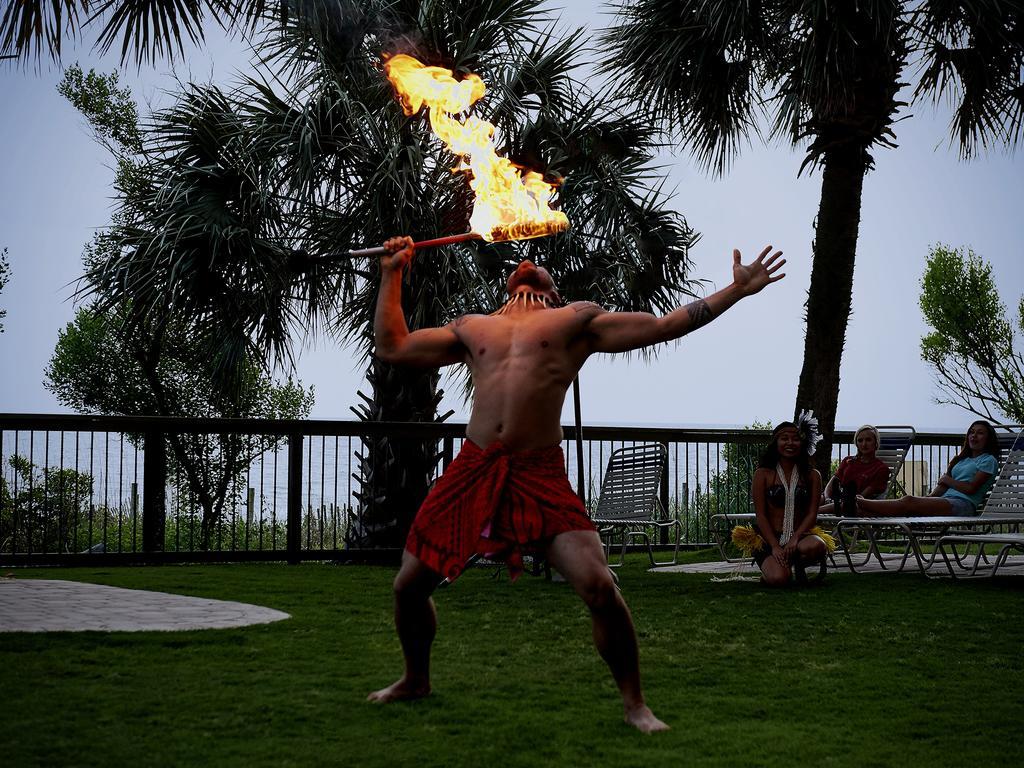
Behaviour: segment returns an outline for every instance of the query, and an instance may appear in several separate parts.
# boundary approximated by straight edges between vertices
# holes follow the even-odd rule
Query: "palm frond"
[[[120,41],[121,64],[133,56],[138,65],[165,57],[171,60],[182,54],[185,42],[198,43],[204,40],[203,25],[212,22],[230,31],[252,32],[264,24],[279,21],[291,3],[287,0],[268,9],[266,0],[48,0],[10,0],[0,22],[0,55],[9,55],[22,60],[40,57],[44,51],[55,61],[59,62],[65,37],[78,37],[84,27],[99,26],[97,48],[104,54]],[[80,21],[80,11],[88,14],[84,21]]]
[[[23,61],[34,58],[38,61],[45,50],[53,61],[59,61],[64,37],[77,35],[80,28],[79,19],[79,10],[87,6],[86,0],[52,0],[48,3],[43,0],[9,0],[0,22],[0,55],[14,57]]]
[[[624,100],[635,102],[646,119],[677,136],[692,150],[699,164],[722,174],[742,142],[757,131],[757,119],[762,109],[757,91],[761,81],[762,59],[770,50],[766,26],[759,4],[737,3],[708,3],[695,0],[670,4],[655,0],[638,0],[619,4],[616,24],[602,33],[601,42],[612,52],[600,68],[613,76]]]
[[[144,132],[150,159],[144,170],[149,183],[134,190],[131,199],[132,216],[113,227],[109,235],[118,242],[118,254],[92,267],[86,278],[108,304],[131,302],[140,316],[171,315],[190,318],[196,338],[208,340],[227,379],[240,366],[250,348],[273,351],[281,360],[290,355],[288,327],[296,321],[289,301],[289,250],[281,245],[287,236],[288,214],[273,190],[264,183],[268,176],[261,160],[249,151],[245,127],[229,96],[215,87],[190,87],[172,108],[155,116]]]
[[[1024,3],[987,0],[971,3],[955,3],[948,0],[932,0],[925,3],[915,12],[912,23],[921,60],[919,82],[913,95],[916,99],[930,94],[935,100],[948,96],[956,105],[950,131],[965,158],[972,157],[995,141],[1014,147],[1021,138],[1024,123]]]
[[[773,136],[787,136],[795,143],[810,138],[806,156],[801,168],[818,163],[829,151],[843,148],[862,153],[868,166],[872,161],[867,149],[876,144],[895,146],[891,127],[900,108],[906,105],[895,97],[904,84],[899,79],[907,59],[907,24],[898,0],[875,0],[863,3],[847,4],[826,2],[781,4],[774,19],[778,39],[787,40],[768,72],[770,80],[777,84]]]
[[[399,18],[413,22],[403,30],[405,43],[414,46],[412,50],[402,49],[405,53],[418,53],[428,59],[433,56],[439,57],[435,63],[445,62],[457,72],[494,71],[499,64],[522,50],[552,19],[542,0],[484,0],[480,2],[468,3],[457,0],[423,0],[419,2],[400,2],[395,5],[404,11]]]

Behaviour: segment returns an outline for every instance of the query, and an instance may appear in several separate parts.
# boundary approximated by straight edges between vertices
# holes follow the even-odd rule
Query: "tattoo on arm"
[[[461,315],[453,321],[453,325],[456,327],[463,325],[468,319],[466,315]]]
[[[686,332],[687,334],[698,329],[712,321],[714,318],[711,310],[707,303],[703,298],[686,305],[686,309],[692,326]]]

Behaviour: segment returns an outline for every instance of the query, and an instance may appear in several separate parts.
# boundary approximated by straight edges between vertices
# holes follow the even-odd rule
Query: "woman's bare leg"
[[[790,582],[792,576],[790,568],[779,563],[773,555],[769,555],[760,565],[763,581],[766,585],[774,587],[786,587]]]
[[[860,514],[871,517],[943,516],[951,515],[953,511],[949,501],[941,497],[929,497],[907,496],[898,499],[876,500],[867,499],[857,496],[857,506]]]
[[[825,556],[827,549],[824,540],[815,534],[811,534],[803,537],[798,543],[797,548],[798,554],[804,562],[816,562]]]

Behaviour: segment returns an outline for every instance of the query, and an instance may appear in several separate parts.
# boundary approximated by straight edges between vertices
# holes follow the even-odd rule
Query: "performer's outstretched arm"
[[[438,367],[465,361],[464,348],[451,326],[409,331],[401,305],[401,286],[403,273],[410,263],[413,255],[413,241],[408,237],[388,239],[383,245],[391,252],[380,259],[380,285],[374,319],[375,355],[387,363],[426,367]]]
[[[758,292],[766,286],[783,278],[785,273],[776,274],[785,263],[780,250],[768,256],[771,249],[768,245],[755,261],[748,265],[742,264],[740,251],[734,250],[733,283],[703,299],[699,299],[660,317],[647,313],[604,312],[593,318],[588,327],[592,352],[623,352],[678,338],[709,323],[742,298]]]

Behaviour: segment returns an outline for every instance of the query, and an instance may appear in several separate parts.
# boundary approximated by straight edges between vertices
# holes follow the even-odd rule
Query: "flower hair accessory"
[[[817,419],[813,414],[813,410],[802,410],[796,421],[797,431],[801,439],[805,443],[808,456],[813,456],[815,452],[817,444],[822,438],[819,432]]]

